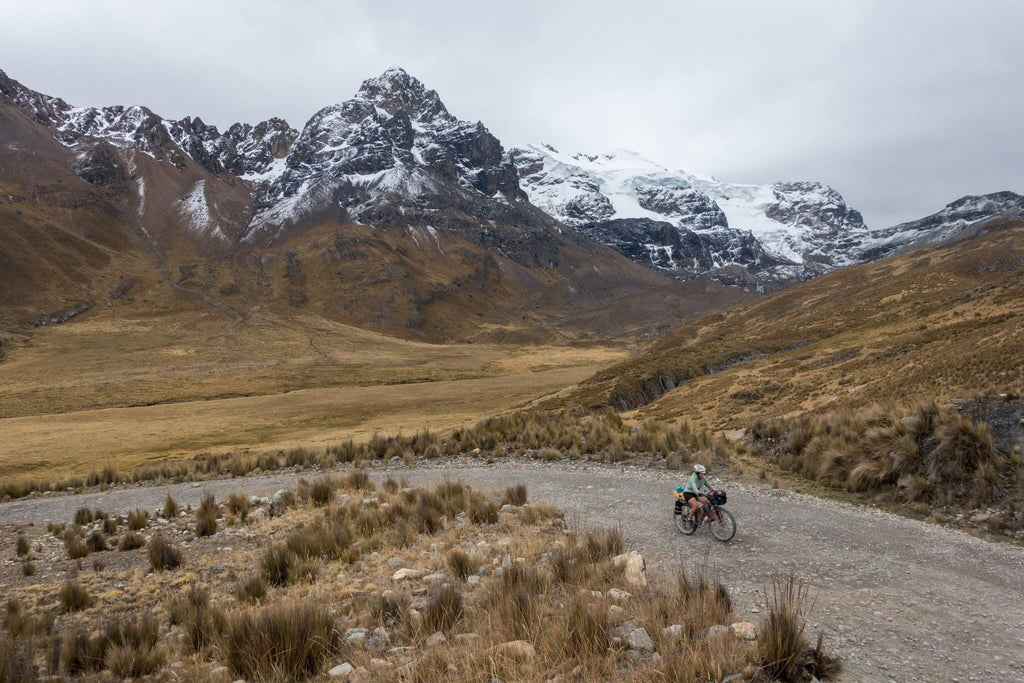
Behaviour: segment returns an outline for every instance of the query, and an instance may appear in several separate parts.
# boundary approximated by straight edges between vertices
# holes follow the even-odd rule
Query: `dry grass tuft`
[[[219,508],[212,493],[203,494],[200,504],[196,510],[195,515],[195,528],[197,536],[202,537],[213,535],[217,531],[218,527]]]
[[[15,550],[18,557],[25,557],[29,554],[30,548],[28,540],[23,532],[19,532],[16,538]]]
[[[265,599],[267,592],[267,583],[263,576],[256,574],[252,574],[239,581],[233,592],[234,596],[241,602],[246,603],[256,603],[261,602]]]
[[[236,674],[250,680],[265,681],[285,681],[305,679],[316,676],[337,653],[339,636],[329,611],[324,607],[300,601],[288,601],[269,606],[257,611],[246,611],[234,614],[227,621],[223,641],[229,664]]]
[[[180,508],[170,492],[168,491],[162,511],[163,517],[167,519],[172,519],[178,516],[180,512]]]
[[[231,492],[228,497],[226,503],[228,510],[244,522],[246,519],[250,509],[250,503],[249,498],[242,494],[237,492]]]
[[[142,535],[133,531],[127,531],[121,538],[118,546],[120,551],[128,551],[137,549],[143,547],[145,544],[145,540]]]
[[[461,550],[457,549],[452,551],[448,554],[447,561],[448,566],[454,576],[464,581],[476,570],[468,554]]]
[[[58,597],[63,612],[75,612],[83,610],[91,604],[91,598],[86,588],[80,583],[74,580],[68,580],[63,584]]]
[[[148,522],[149,516],[148,510],[137,509],[134,511],[129,513],[127,517],[127,522],[128,528],[132,531],[139,531],[145,528]]]
[[[462,593],[458,588],[448,585],[443,585],[433,591],[427,604],[423,611],[423,621],[425,629],[429,632],[448,631],[458,623],[463,616],[464,608]]]
[[[182,559],[181,551],[175,546],[163,535],[157,534],[152,537],[149,543],[149,559],[151,568],[155,571],[159,571],[175,569],[181,565]]]

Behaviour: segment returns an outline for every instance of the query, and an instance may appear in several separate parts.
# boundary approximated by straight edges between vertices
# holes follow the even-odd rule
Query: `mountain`
[[[973,225],[998,217],[1013,218],[1024,218],[1024,196],[1007,191],[978,196],[966,196],[949,204],[940,211],[919,220],[904,223],[871,233],[871,239],[858,259],[866,262],[887,256],[896,252],[940,244],[956,238]]]
[[[845,268],[744,304],[688,322],[648,345],[633,357],[597,373],[574,392],[558,399],[566,405],[609,405],[621,410],[642,408],[643,416],[690,420],[723,430],[748,427],[758,419],[817,411],[843,411],[892,402],[903,404],[968,396],[985,390],[1021,392],[1024,385],[1018,362],[1024,352],[1024,335],[1019,334],[1024,306],[1024,219],[998,218],[975,224],[956,240],[870,263]]]
[[[530,201],[565,223],[641,263],[683,279],[708,276],[722,283],[768,292],[843,267],[880,258],[911,246],[941,243],[969,225],[996,216],[1020,214],[1022,197],[1008,192],[958,200],[934,216],[884,230],[870,231],[857,211],[833,188],[818,182],[779,182],[769,185],[732,184],[678,170],[671,170],[628,150],[604,154],[564,153],[549,145],[528,145],[511,149],[509,153],[519,172],[520,182]]]
[[[353,98],[319,110],[299,132],[279,117],[220,130],[195,116],[171,121],[142,106],[78,107],[27,88],[0,71],[0,289],[4,294],[0,323],[18,328],[61,321],[91,309],[169,292],[173,299],[243,317],[264,309],[281,315],[310,314],[403,336],[430,340],[479,339],[529,340],[590,338],[653,333],[688,315],[744,299],[735,292],[704,280],[681,284],[639,265],[562,224],[532,204],[520,187],[518,171],[499,141],[482,123],[462,121],[449,112],[437,94],[399,68],[364,81]],[[127,298],[112,294],[133,287]]]

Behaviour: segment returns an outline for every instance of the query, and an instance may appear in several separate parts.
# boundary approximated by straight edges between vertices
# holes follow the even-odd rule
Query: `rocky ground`
[[[401,471],[414,486],[450,477],[484,489],[524,482],[532,500],[561,507],[571,524],[621,525],[629,547],[640,550],[653,570],[670,571],[682,563],[706,559],[737,600],[739,613],[755,621],[764,608],[763,586],[777,573],[795,573],[809,583],[817,600],[810,627],[826,632],[826,640],[844,659],[849,679],[868,681],[959,681],[1020,680],[1024,673],[1024,548],[989,542],[958,531],[864,507],[802,495],[747,480],[715,479],[729,491],[729,508],[735,513],[740,529],[731,543],[718,543],[703,531],[692,537],[681,536],[672,525],[670,491],[680,475],[638,467],[563,462],[548,464],[508,460],[488,466],[472,460]],[[197,503],[204,492],[211,491],[221,498],[232,491],[266,495],[293,483],[299,474],[115,490],[100,493],[20,500],[0,505],[0,517],[6,525],[68,520],[83,504],[113,513],[161,506],[168,489],[182,505]]]

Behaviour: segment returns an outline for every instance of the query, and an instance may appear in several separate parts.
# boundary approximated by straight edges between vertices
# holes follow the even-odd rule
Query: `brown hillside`
[[[689,322],[649,346],[644,352],[596,374],[567,400],[586,404],[610,404],[621,410],[642,407],[642,415],[700,420],[713,429],[747,427],[756,419],[824,408],[855,407],[878,401],[910,401],[970,394],[991,387],[1024,388],[1024,336],[1021,324],[1024,301],[1024,223],[999,220],[973,230],[955,243],[868,265],[842,270],[755,302]]]

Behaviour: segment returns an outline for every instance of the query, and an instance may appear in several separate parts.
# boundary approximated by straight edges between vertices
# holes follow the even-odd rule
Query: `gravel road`
[[[571,523],[621,525],[630,547],[643,553],[651,570],[671,572],[682,563],[698,562],[706,555],[714,571],[731,590],[739,612],[754,621],[764,612],[763,588],[776,572],[794,572],[809,583],[816,601],[809,621],[813,634],[823,629],[827,643],[845,659],[846,679],[861,681],[1024,681],[1024,548],[981,540],[961,532],[859,506],[769,488],[754,481],[715,480],[729,491],[729,506],[740,525],[735,539],[726,545],[713,540],[703,529],[691,538],[680,535],[671,523],[671,493],[677,474],[630,466],[609,466],[564,462],[550,465],[510,461],[487,467],[477,462],[398,471],[416,485],[448,477],[487,489],[521,482],[527,484],[531,502],[550,502],[563,510]],[[168,488],[180,504],[196,504],[206,490],[222,498],[231,490],[263,495],[293,484],[296,474],[145,488],[116,489],[101,493],[21,500],[0,504],[0,522],[7,524],[69,520],[77,508],[86,505],[121,514],[137,507],[159,508]]]

